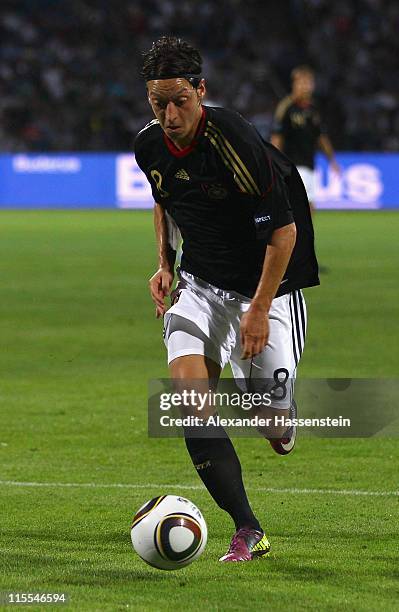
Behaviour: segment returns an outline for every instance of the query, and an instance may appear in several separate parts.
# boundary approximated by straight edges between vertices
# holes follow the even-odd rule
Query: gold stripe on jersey
[[[228,169],[228,170],[232,172],[234,177],[235,182],[237,183],[241,191],[245,193],[248,192],[246,185],[242,183],[240,177],[236,173],[235,169],[225,156],[221,148],[218,143],[212,135],[207,131],[205,131],[205,136],[209,138],[210,141],[214,146],[217,150],[223,162]]]
[[[227,139],[223,134],[220,129],[215,126],[211,121],[209,124],[210,128],[220,135],[221,138],[225,145],[237,162],[243,171],[244,175],[252,186],[256,194],[260,195],[260,191],[256,183],[248,169],[235,150]]]
[[[277,121],[281,121],[282,120],[287,109],[292,103],[293,100],[291,95],[287,96],[281,100],[277,106],[275,113],[275,117]]]
[[[213,123],[209,121],[205,136],[207,136],[218,151],[223,161],[228,168],[233,171],[234,179],[239,186],[241,190],[247,193],[260,195],[260,191],[249,171],[235,150],[219,129]]]
[[[220,129],[215,126],[210,120],[208,123],[208,128],[220,142],[223,150],[232,163],[237,165],[237,171],[242,181],[248,185],[249,192],[255,194],[260,195],[260,191],[256,183],[248,169],[231,144],[223,134]]]

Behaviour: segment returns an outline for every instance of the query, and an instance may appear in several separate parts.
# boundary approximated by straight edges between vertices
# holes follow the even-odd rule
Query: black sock
[[[186,445],[192,461],[208,491],[218,505],[231,516],[237,529],[245,526],[262,531],[259,523],[252,511],[248,501],[243,482],[240,462],[231,441],[223,428],[215,426],[205,437],[190,437],[196,434],[200,435],[195,428],[185,428],[184,432]]]

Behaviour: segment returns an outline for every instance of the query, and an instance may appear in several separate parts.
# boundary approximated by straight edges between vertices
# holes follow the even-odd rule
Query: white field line
[[[7,480],[0,480],[0,486],[24,487],[73,488],[91,488],[98,489],[102,488],[109,489],[156,489],[162,491],[170,489],[187,490],[204,490],[204,486],[200,485],[168,484],[157,484],[149,483],[145,484],[113,483],[108,484],[87,482],[83,483],[40,482],[26,482]],[[254,491],[281,494],[301,494],[361,496],[371,496],[380,497],[399,496],[399,491],[373,491],[338,489],[321,489],[299,488],[283,488],[261,487],[248,487],[249,490]]]

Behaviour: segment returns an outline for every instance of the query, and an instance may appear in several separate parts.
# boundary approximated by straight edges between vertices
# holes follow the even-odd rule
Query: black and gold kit
[[[276,134],[280,134],[284,138],[283,151],[292,162],[297,166],[305,166],[312,169],[314,168],[314,160],[318,145],[319,137],[324,131],[319,112],[315,104],[312,102],[302,104],[293,100],[292,96],[286,96],[278,105],[275,114],[272,132]]]
[[[305,287],[319,284],[317,263],[314,250],[314,236],[308,201],[302,181],[294,165],[274,147],[264,141],[254,127],[234,111],[204,106],[197,133],[191,145],[180,151],[165,134],[157,120],[152,121],[136,136],[135,147],[136,161],[150,182],[154,199],[169,213],[179,228],[183,239],[181,269],[219,288],[238,292],[248,297],[253,297],[261,275],[266,248],[274,230],[295,221],[297,228],[297,241],[288,267],[277,296]]]

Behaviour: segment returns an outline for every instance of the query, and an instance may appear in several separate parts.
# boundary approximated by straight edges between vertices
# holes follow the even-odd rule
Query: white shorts
[[[315,174],[314,170],[308,167],[304,166],[297,166],[298,171],[301,177],[305,187],[307,193],[308,199],[313,205],[315,201]]]
[[[269,341],[263,351],[252,359],[241,360],[240,323],[242,314],[247,311],[250,305],[250,300],[240,294],[219,289],[182,271],[177,291],[180,298],[164,315],[164,332],[165,344],[168,350],[168,363],[181,356],[193,354],[205,355],[220,365],[222,369],[229,362],[235,379],[261,379],[266,380],[295,379],[296,369],[304,347],[307,320],[305,303],[301,290],[295,291],[274,299],[269,312]]]

